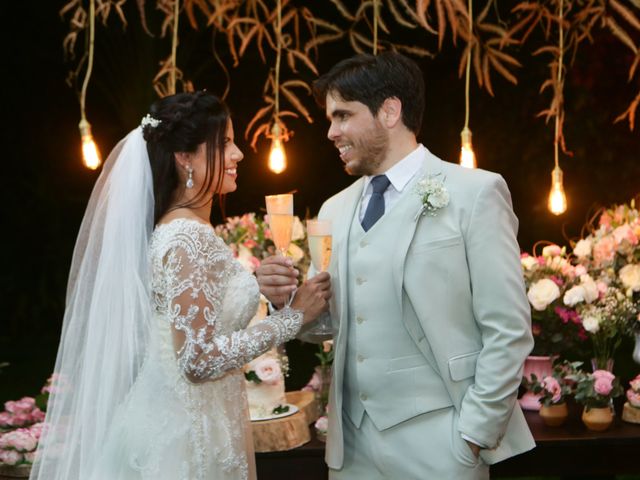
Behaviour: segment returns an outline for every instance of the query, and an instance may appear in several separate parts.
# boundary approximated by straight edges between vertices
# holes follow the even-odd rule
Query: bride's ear
[[[176,163],[179,168],[183,170],[187,170],[187,167],[191,165],[191,157],[189,153],[183,152],[175,152],[174,155]]]

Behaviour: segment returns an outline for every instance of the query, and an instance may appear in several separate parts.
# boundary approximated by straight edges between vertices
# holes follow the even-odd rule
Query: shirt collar
[[[396,192],[401,193],[409,182],[420,169],[427,150],[421,143],[417,148],[383,173],[386,175]],[[364,184],[363,195],[368,191],[371,181],[374,176],[364,176]]]

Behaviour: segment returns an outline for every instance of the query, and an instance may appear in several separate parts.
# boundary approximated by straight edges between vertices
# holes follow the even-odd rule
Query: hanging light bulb
[[[100,154],[92,135],[91,130],[91,126],[87,120],[83,118],[80,122],[79,127],[81,136],[82,146],[83,161],[86,167],[93,170],[97,169],[102,163]]]
[[[272,128],[272,141],[269,156],[269,161],[268,165],[270,170],[277,174],[281,173],[285,170],[287,165],[286,154],[282,142],[282,138],[279,125],[276,121]]]
[[[460,165],[466,168],[477,168],[475,154],[473,150],[471,138],[472,138],[472,133],[468,127],[464,127],[461,133],[461,142]]]
[[[555,215],[560,215],[567,210],[567,200],[563,185],[563,171],[556,165],[551,174],[552,180],[548,201],[548,207],[551,213]]]

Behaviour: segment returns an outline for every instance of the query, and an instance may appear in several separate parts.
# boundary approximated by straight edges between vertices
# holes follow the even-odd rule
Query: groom
[[[328,137],[335,145],[348,174],[361,177],[350,186],[325,202],[318,218],[332,220],[334,252],[329,270],[332,280],[331,316],[336,334],[326,459],[332,479],[429,479],[473,480],[489,478],[489,465],[533,448],[534,443],[516,399],[524,360],[532,348],[529,309],[522,280],[516,236],[517,224],[506,184],[500,175],[480,170],[467,170],[437,158],[415,139],[421,127],[424,105],[424,84],[421,71],[413,61],[393,51],[375,55],[358,55],[337,64],[314,84],[316,99],[324,105],[330,123]],[[266,261],[257,273],[264,295],[280,304],[292,271],[276,258]]]

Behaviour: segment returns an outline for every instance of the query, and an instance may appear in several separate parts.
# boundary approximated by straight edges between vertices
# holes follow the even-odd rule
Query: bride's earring
[[[187,166],[186,168],[188,173],[188,177],[186,183],[186,188],[190,189],[193,188],[194,184],[193,177],[193,169],[191,166]]]

